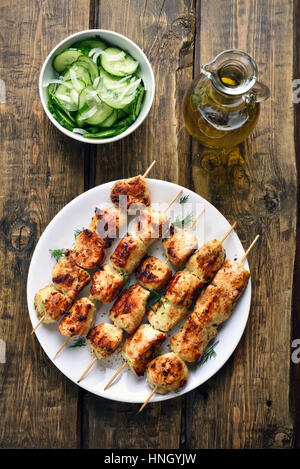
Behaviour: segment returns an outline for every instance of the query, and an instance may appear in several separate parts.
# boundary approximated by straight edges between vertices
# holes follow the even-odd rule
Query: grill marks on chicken
[[[123,286],[124,282],[124,278],[121,273],[116,270],[107,263],[99,268],[93,275],[92,279],[92,283],[90,289],[90,298],[95,301],[99,301],[105,304],[112,302],[119,294]]]
[[[113,321],[115,325],[123,329],[129,334],[133,334],[140,324],[146,312],[146,304],[147,300],[150,295],[150,292],[139,285],[133,285],[118,298],[111,309],[108,317]]]
[[[44,317],[43,322],[46,323],[53,323],[57,321],[62,317],[64,313],[68,311],[72,303],[71,299],[67,296],[59,291],[52,285],[48,285],[43,288],[39,290],[36,294],[34,298],[34,305],[38,315],[40,318]]]
[[[180,267],[186,263],[189,258],[196,250],[198,246],[197,238],[193,232],[187,229],[171,226],[170,233],[170,237],[164,238],[162,242],[166,256],[171,263],[177,267]]]
[[[127,338],[124,343],[121,352],[123,358],[130,367],[134,374],[140,376],[144,374],[148,362],[153,358],[155,353],[167,337],[166,334],[155,329],[148,324],[142,324],[133,335]]]
[[[150,206],[150,195],[148,187],[146,180],[143,176],[140,175],[124,180],[116,182],[111,190],[111,200],[115,206],[120,206],[120,196],[126,196],[127,198],[126,206],[127,210],[134,206],[137,207],[141,205],[146,206]]]
[[[90,347],[96,358],[100,360],[108,357],[114,353],[121,344],[123,336],[123,331],[119,328],[114,325],[107,323],[101,323],[90,330],[87,336],[87,341]]]
[[[61,258],[55,265],[52,271],[52,279],[55,286],[59,291],[67,295],[70,299],[74,300],[79,294],[85,286],[89,283],[91,278],[88,272],[81,268],[76,265],[75,262],[66,258]]]
[[[153,256],[147,256],[140,265],[137,271],[136,276],[137,281],[145,288],[149,290],[156,290],[154,291],[162,290],[169,282],[172,276],[172,270],[168,267],[164,261]]]
[[[147,366],[147,381],[151,388],[155,388],[157,393],[164,394],[178,389],[186,385],[189,376],[189,372],[187,367],[183,360],[178,357],[175,353],[170,352],[153,359]]]
[[[83,336],[87,334],[94,324],[96,312],[96,308],[93,302],[86,298],[80,298],[73,304],[69,311],[64,317],[61,321],[58,328],[60,333],[65,336]]]
[[[85,229],[78,235],[75,241],[75,246],[73,250],[66,250],[65,253],[66,257],[71,261],[75,262],[78,266],[87,269],[93,269],[97,267],[102,264],[105,258],[105,244],[103,240],[98,237],[96,233],[89,230]]]

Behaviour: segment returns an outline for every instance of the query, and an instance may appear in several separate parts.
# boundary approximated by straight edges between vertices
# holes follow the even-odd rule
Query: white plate
[[[72,247],[74,240],[74,230],[80,228],[88,226],[97,206],[107,207],[111,205],[109,196],[113,181],[94,188],[80,195],[64,207],[54,218],[47,227],[41,237],[33,254],[28,274],[27,291],[28,308],[33,327],[38,321],[33,302],[35,293],[44,286],[51,283],[51,271],[56,261],[49,255],[49,249]],[[251,300],[251,280],[246,288],[233,313],[226,323],[221,327],[217,337],[218,343],[215,349],[217,355],[201,366],[197,365],[190,368],[190,375],[187,385],[179,392],[162,395],[156,394],[151,401],[158,401],[170,399],[190,391],[205,382],[221,368],[234,351],[242,335],[246,325],[249,313]],[[102,390],[104,386],[122,362],[119,351],[111,357],[95,364],[79,385],[83,388],[99,396],[118,401],[136,403],[142,403],[149,394],[150,389],[146,382],[145,377],[136,378],[127,367],[106,391]],[[220,239],[231,225],[217,209],[204,199],[190,190],[183,188],[183,195],[189,195],[188,204],[181,205],[187,213],[193,208],[194,213],[204,206],[206,211],[197,224],[197,234],[200,244],[213,238]],[[59,370],[76,384],[79,377],[93,358],[88,346],[77,348],[66,346],[53,363],[57,366]],[[36,330],[36,336],[45,352],[51,360],[57,350],[66,339],[57,332],[57,324],[49,325],[42,325]],[[156,203],[168,203],[181,187],[175,184],[159,180],[148,179],[151,196],[152,206]],[[237,235],[234,231],[224,242],[228,259],[238,259],[243,255],[244,250]],[[111,304],[107,306],[97,303],[97,311],[96,324],[105,321],[109,321],[107,317]],[[160,240],[151,247],[149,252],[164,259],[162,246]],[[180,328],[182,324],[170,331],[171,336]],[[161,352],[168,351],[168,344],[164,344]],[[87,286],[81,297],[88,294]],[[171,213],[171,218],[176,217],[176,213]],[[248,269],[248,264],[246,260],[244,264]],[[114,242],[112,249],[116,246]]]

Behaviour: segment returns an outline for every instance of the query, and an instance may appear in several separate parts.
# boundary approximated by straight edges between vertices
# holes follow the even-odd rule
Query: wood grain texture
[[[261,234],[261,239],[250,259],[253,286],[252,307],[246,331],[235,353],[221,371],[203,387],[188,396],[189,404],[190,433],[187,438],[189,447],[198,448],[270,448],[293,447],[293,408],[290,401],[291,290],[295,249],[296,194],[296,175],[293,124],[292,82],[293,70],[293,1],[227,1],[201,2],[201,8],[197,9],[197,30],[195,72],[199,74],[199,64],[210,60],[220,51],[229,48],[236,48],[248,51],[257,61],[259,76],[271,89],[271,99],[262,105],[259,123],[252,135],[242,147],[232,152],[227,160],[222,159],[219,153],[204,149],[193,142],[193,177],[196,191],[209,200],[230,220],[238,220],[238,232],[244,245],[248,245],[257,232]]]
[[[96,185],[112,180],[135,175],[144,171],[155,158],[157,162],[149,177],[178,182],[188,187],[190,179],[190,140],[183,126],[181,115],[181,103],[184,91],[192,78],[193,45],[195,22],[193,1],[145,1],[137,0],[124,2],[121,15],[118,0],[107,0],[99,2],[97,27],[111,29],[125,35],[137,43],[144,51],[153,67],[156,83],[156,91],[154,103],[149,115],[140,128],[133,134],[120,142],[98,148],[91,165],[90,183]],[[83,398],[82,419],[82,446],[90,448],[178,448],[182,443],[181,429],[184,418],[182,412],[184,399],[178,399],[160,404],[150,404],[140,416],[135,415],[139,406],[105,401],[86,393]],[[170,420],[173,424],[170,432]]]
[[[0,410],[2,423],[0,427],[0,446],[7,448],[65,448],[76,447],[76,432],[77,390],[49,361],[34,336],[30,336],[31,327],[26,304],[26,281],[28,266],[33,249],[41,233],[56,213],[69,201],[83,191],[84,153],[86,147],[76,144],[56,130],[45,115],[38,96],[38,80],[42,62],[53,47],[62,39],[71,33],[88,27],[89,3],[85,0],[80,2],[68,1],[53,1],[49,2],[24,0],[21,8],[17,1],[2,1],[0,8],[0,78],[6,82],[7,103],[0,105],[1,125],[1,158],[0,191],[1,208],[0,217],[0,257],[3,275],[0,302],[0,338],[6,341],[6,364],[0,364]]]
[[[295,102],[295,122],[296,144],[297,161],[298,201],[297,235],[295,266],[293,289],[293,340],[300,340],[300,291],[299,287],[300,283],[300,220],[299,216],[300,196],[299,185],[300,187],[300,174],[299,170],[300,166],[300,99],[299,84],[295,89],[296,95],[298,102]],[[291,389],[291,395],[295,405],[295,448],[300,449],[300,362],[292,364],[292,369],[293,385]],[[295,24],[295,38],[294,57],[295,65],[294,70],[295,72],[294,79],[300,79],[300,2],[296,0],[294,4],[295,8],[294,12]],[[299,359],[299,352],[297,356]]]

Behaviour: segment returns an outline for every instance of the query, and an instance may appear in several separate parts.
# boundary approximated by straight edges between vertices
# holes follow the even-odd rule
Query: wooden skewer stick
[[[258,240],[259,236],[260,235],[257,235],[248,248],[242,257],[240,261],[240,263],[243,263],[246,258],[256,242]]]
[[[257,235],[248,248],[242,257],[240,261],[241,264],[246,258],[249,253],[258,239],[259,237],[259,235]],[[147,404],[152,397],[155,393],[157,389],[157,385],[152,391],[139,410],[138,413],[139,414]],[[232,230],[236,224],[236,221],[232,226],[230,230],[226,233],[222,239],[222,241],[227,237]]]
[[[201,217],[205,210],[205,208],[202,208],[196,217],[191,225],[188,229],[193,229],[194,225],[195,226],[199,219]]]
[[[60,352],[65,346],[69,341],[71,338],[71,336],[69,336],[58,350],[54,356],[53,359],[54,360]]]
[[[145,172],[142,177],[143,177],[145,178],[155,164],[156,162],[156,160],[154,160]]]
[[[234,222],[232,226],[229,229],[224,235],[220,241],[220,245],[221,243],[222,245],[225,240],[229,235],[235,228],[237,224],[237,222]]]
[[[42,316],[41,318],[33,329],[31,333],[32,336],[36,330],[44,320],[45,318],[45,316]]]
[[[78,384],[84,377],[90,369],[95,363],[97,361],[97,357],[95,357],[85,370],[77,381]]]
[[[155,387],[145,401],[141,407],[138,412],[138,414],[140,414],[144,408],[148,403],[152,397],[156,392],[158,387],[156,385]]]
[[[127,364],[125,361],[121,366],[109,381],[104,388],[105,391],[115,379],[126,366]]]
[[[163,213],[166,213],[167,211],[179,196],[183,191],[181,188],[178,192],[169,203],[167,207],[163,210]]]

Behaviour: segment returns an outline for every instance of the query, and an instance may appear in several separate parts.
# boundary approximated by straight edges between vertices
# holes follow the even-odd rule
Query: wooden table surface
[[[0,194],[1,217],[0,234],[1,289],[0,302],[0,339],[6,343],[6,363],[0,363],[0,446],[4,448],[280,448],[300,447],[300,369],[291,362],[292,340],[300,336],[300,268],[295,273],[297,193],[296,148],[300,141],[295,118],[300,122],[300,106],[292,103],[292,80],[300,76],[300,57],[296,54],[300,28],[299,4],[290,0],[129,0],[47,0],[26,0],[22,2],[2,0],[0,6],[1,149]],[[141,173],[155,157],[157,162],[150,177],[175,182],[195,191],[215,205],[229,221],[238,220],[237,232],[246,247],[258,232],[262,236],[250,258],[253,286],[252,308],[246,330],[234,354],[218,373],[206,383],[185,396],[148,406],[140,416],[135,415],[139,406],[102,399],[80,389],[61,374],[51,363],[33,336],[26,305],[26,279],[31,255],[42,232],[57,212],[78,194],[103,183]],[[38,95],[38,81],[41,65],[52,48],[67,35],[89,28],[112,29],[129,37],[144,50],[154,69],[156,88],[154,103],[147,119],[136,132],[120,142],[103,146],[76,143],[56,130],[44,113]],[[221,50],[236,47],[249,52],[257,61],[259,78],[271,88],[271,99],[262,105],[259,123],[248,140],[231,154],[227,163],[192,141],[183,124],[181,109],[183,93],[192,79],[200,70],[200,64],[209,61]],[[300,267],[300,252],[296,258]]]

